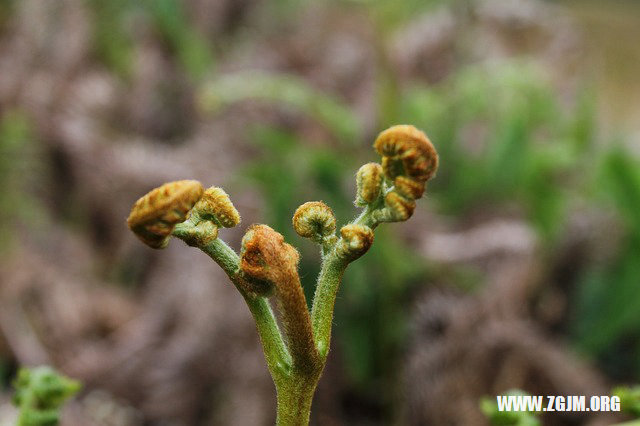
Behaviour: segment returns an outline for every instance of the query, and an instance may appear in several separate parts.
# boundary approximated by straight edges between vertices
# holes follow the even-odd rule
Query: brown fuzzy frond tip
[[[379,197],[382,188],[383,170],[381,165],[377,163],[369,163],[360,167],[356,175],[357,195],[355,203],[362,206],[374,202]]]
[[[389,208],[392,213],[394,221],[405,221],[409,219],[413,214],[416,206],[416,202],[401,195],[395,192],[391,192],[386,195],[385,200],[385,205]]]
[[[302,204],[296,211],[292,219],[292,225],[297,234],[305,238],[320,239],[334,234],[336,229],[336,219],[331,208],[321,201],[313,201]]]
[[[214,187],[210,187],[205,191],[201,198],[196,204],[193,209],[204,219],[211,220],[219,226],[229,228],[237,226],[241,220],[240,216],[227,194],[222,188]]]
[[[394,186],[396,191],[407,199],[414,200],[421,198],[424,193],[426,187],[425,182],[420,181],[409,178],[405,176],[397,176],[394,181]]]
[[[425,134],[412,125],[397,125],[389,128],[380,133],[374,144],[375,149],[383,158],[383,167],[386,177],[392,180],[400,174],[422,182],[426,181],[434,176],[438,166],[438,156],[434,146]]]
[[[241,269],[248,277],[275,285],[283,281],[287,281],[292,274],[297,274],[297,267],[299,256],[296,249],[284,241],[284,237],[279,233],[266,225],[252,225],[248,230],[242,240],[241,259]]]
[[[182,180],[167,183],[151,191],[136,201],[127,220],[128,226],[138,237],[142,242],[151,247],[157,249],[166,247],[172,231],[176,224],[185,221],[190,211],[198,200],[202,197],[204,190],[200,182],[193,180]]]
[[[341,228],[340,232],[342,237],[336,248],[338,255],[343,258],[352,261],[360,257],[367,252],[373,243],[374,235],[373,230],[366,226],[354,224],[350,224]]]

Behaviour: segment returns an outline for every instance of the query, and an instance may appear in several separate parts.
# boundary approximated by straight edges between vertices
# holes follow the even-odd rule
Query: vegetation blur
[[[637,50],[640,7],[632,1],[455,0],[324,0],[320,2],[235,0],[67,0],[55,2],[5,0],[0,2],[0,383],[0,425],[11,418],[9,386],[20,365],[49,364],[84,384],[82,393],[64,412],[62,425],[136,425],[273,424],[275,400],[250,317],[242,302],[205,258],[188,258],[171,249],[153,254],[137,245],[123,221],[136,196],[166,181],[192,178],[226,188],[244,219],[240,229],[252,223],[267,223],[301,251],[300,274],[309,301],[320,264],[315,248],[294,233],[290,216],[305,201],[322,200],[345,222],[354,216],[355,172],[361,163],[378,160],[371,146],[376,133],[390,125],[404,122],[424,130],[440,153],[440,168],[410,222],[381,228],[369,253],[348,269],[338,296],[331,353],[312,411],[312,424],[487,424],[478,401],[517,388],[534,395],[606,395],[613,386],[640,383],[640,114],[640,55]],[[539,417],[543,425],[564,425],[625,420],[623,414],[555,413]],[[231,243],[238,246],[241,233],[229,229]],[[185,279],[184,262],[195,263]]]

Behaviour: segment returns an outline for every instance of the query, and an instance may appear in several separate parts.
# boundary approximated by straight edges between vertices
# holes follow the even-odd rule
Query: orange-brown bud
[[[375,149],[383,158],[382,164],[385,175],[392,180],[401,175],[407,176],[423,182],[428,180],[435,174],[438,164],[438,155],[433,145],[425,134],[413,126],[409,125],[395,125],[380,133],[374,144]]]
[[[288,275],[297,274],[297,266],[299,258],[297,250],[293,247],[285,242],[282,235],[266,225],[252,225],[248,230],[242,240],[241,259],[241,269],[248,277],[252,278],[275,285],[283,280]]]
[[[356,175],[357,191],[356,205],[363,205],[371,203],[379,197],[382,187],[383,173],[382,166],[377,163],[369,163],[360,167]]]
[[[420,181],[409,178],[405,176],[397,176],[394,181],[395,190],[401,195],[409,199],[414,200],[421,198],[424,193],[425,189],[425,182]]]
[[[352,261],[360,257],[368,251],[372,244],[374,239],[374,233],[369,227],[355,224],[350,224],[341,228],[340,232],[342,237],[336,248],[338,256],[346,259]]]
[[[229,228],[236,226],[240,223],[241,219],[239,214],[233,205],[228,195],[222,188],[214,187],[210,187],[205,191],[200,199],[193,208],[203,220],[211,220],[219,226]]]
[[[252,225],[242,240],[241,268],[250,290],[258,294],[266,296],[273,291],[276,296],[283,323],[289,349],[294,362],[294,367],[302,371],[314,371],[319,367],[318,355],[315,347],[310,316],[303,290],[301,286],[297,269],[299,257],[298,252],[290,245],[284,242],[283,236],[271,228],[265,225]]]
[[[322,202],[316,201],[305,203],[299,207],[294,214],[292,221],[293,227],[297,234],[305,238],[310,238],[319,242],[325,237],[335,234],[336,224],[336,219],[331,208]]]
[[[151,191],[136,201],[127,220],[128,226],[138,237],[142,241],[150,247],[158,249],[166,247],[172,231],[176,224],[185,221],[190,211],[203,194],[203,188],[199,181],[192,180],[182,180],[165,184]]]
[[[391,192],[386,195],[385,199],[385,203],[387,207],[390,211],[395,222],[396,221],[405,221],[409,219],[412,215],[415,209],[416,205],[415,200],[408,199],[399,194],[395,192]]]

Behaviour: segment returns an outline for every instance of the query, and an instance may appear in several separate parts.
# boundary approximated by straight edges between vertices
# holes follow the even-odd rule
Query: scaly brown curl
[[[138,237],[141,241],[152,248],[159,249],[166,247],[172,231],[177,224],[185,221],[190,211],[202,195],[204,190],[200,182],[193,180],[183,180],[167,183],[151,191],[136,201],[127,220],[128,226]]]

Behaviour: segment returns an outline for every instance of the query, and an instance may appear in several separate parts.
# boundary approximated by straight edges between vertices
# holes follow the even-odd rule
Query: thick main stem
[[[310,377],[300,376],[294,373],[287,381],[276,386],[277,390],[277,411],[276,426],[307,426],[309,423],[312,401],[320,374]]]

